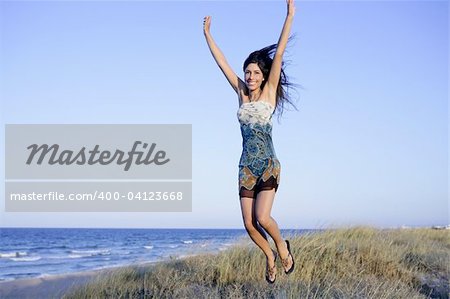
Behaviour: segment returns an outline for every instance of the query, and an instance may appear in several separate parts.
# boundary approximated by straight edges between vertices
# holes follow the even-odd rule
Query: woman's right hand
[[[295,7],[294,0],[286,0],[287,6],[287,15],[293,17],[295,14]]]
[[[209,34],[210,32],[211,16],[206,16],[204,17],[203,26],[203,30],[204,34]]]

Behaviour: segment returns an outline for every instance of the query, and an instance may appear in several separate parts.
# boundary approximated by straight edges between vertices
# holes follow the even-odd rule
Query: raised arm
[[[292,23],[295,13],[294,0],[286,0],[287,6],[287,14],[282,30],[277,46],[276,52],[275,52],[270,73],[269,74],[267,85],[269,86],[269,94],[275,94],[280,78],[282,63],[282,59],[288,40],[291,28]]]
[[[203,28],[205,37],[210,50],[217,64],[231,85],[238,95],[240,90],[244,90],[246,87],[245,83],[240,79],[232,69],[228,63],[224,55],[215,42],[210,32],[211,17],[207,15],[204,19],[204,26]]]

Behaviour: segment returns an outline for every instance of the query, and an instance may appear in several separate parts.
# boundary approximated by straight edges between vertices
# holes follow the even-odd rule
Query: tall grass
[[[250,246],[238,245],[220,253],[200,255],[179,260],[174,260],[145,267],[126,267],[98,278],[90,284],[66,294],[65,298],[449,298],[449,268],[450,238],[448,230],[416,229],[406,229],[383,230],[370,227],[350,227],[289,237],[296,264],[295,271],[288,276],[284,274],[281,264],[277,263],[278,276],[274,285],[268,285],[264,279],[265,267],[265,257],[255,245]]]

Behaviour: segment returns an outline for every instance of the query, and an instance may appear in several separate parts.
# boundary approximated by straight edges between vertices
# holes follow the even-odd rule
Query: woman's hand
[[[294,0],[286,0],[287,6],[287,15],[293,17],[295,14],[295,9]]]
[[[211,16],[205,16],[204,19],[203,24],[203,28],[204,34],[209,34],[210,32]]]

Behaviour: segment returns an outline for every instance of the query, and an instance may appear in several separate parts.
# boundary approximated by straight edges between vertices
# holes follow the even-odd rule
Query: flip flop
[[[277,252],[272,250],[274,254],[274,266],[270,268],[269,269],[268,265],[267,265],[265,278],[268,283],[273,284],[275,282],[276,278],[276,274],[275,273],[275,278],[272,280],[270,280],[271,271],[272,273],[276,268],[276,261],[278,254]]]
[[[287,264],[289,256],[292,258],[292,266],[286,271],[285,269],[285,273],[288,274],[292,273],[292,272],[294,269],[295,263],[294,258],[291,252],[290,248],[290,244],[288,240],[285,240],[289,254],[288,255],[285,259],[282,259],[283,269],[284,267],[284,265]]]

